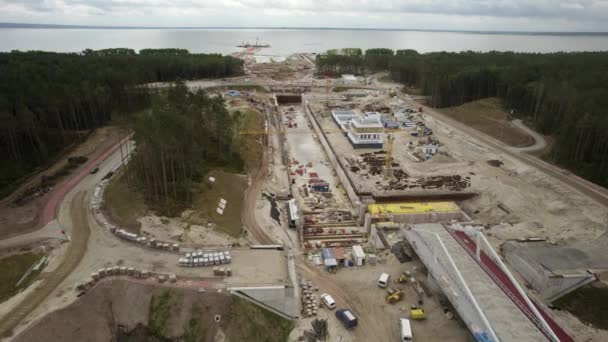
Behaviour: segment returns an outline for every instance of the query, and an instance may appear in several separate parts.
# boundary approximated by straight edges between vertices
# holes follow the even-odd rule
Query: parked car
[[[335,308],[336,307],[336,303],[334,299],[329,294],[325,293],[324,293],[320,295],[320,297],[325,306],[330,310]]]
[[[99,171],[99,167],[97,167],[93,168],[90,172],[90,174],[95,174]]]
[[[358,323],[357,317],[354,314],[350,309],[338,309],[335,314],[338,319],[339,319],[346,328],[354,328]]]

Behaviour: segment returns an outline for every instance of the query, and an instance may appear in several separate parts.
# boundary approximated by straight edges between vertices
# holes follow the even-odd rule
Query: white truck
[[[400,321],[401,341],[404,342],[412,342],[413,340],[411,325],[409,320],[401,317]]]

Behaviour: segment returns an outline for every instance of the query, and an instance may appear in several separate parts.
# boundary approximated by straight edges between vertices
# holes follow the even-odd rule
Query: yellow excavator
[[[412,277],[412,275],[410,271],[404,271],[406,272],[402,272],[396,280],[397,283],[405,283],[409,280],[408,279]]]
[[[397,302],[402,300],[404,295],[403,290],[398,290],[388,289],[387,291],[386,302],[389,304],[393,304]]]

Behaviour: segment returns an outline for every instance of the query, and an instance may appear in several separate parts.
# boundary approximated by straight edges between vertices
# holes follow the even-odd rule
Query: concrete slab
[[[289,319],[297,318],[299,313],[299,308],[296,296],[297,289],[290,287],[252,287],[250,288],[229,288],[233,294],[250,301]]]

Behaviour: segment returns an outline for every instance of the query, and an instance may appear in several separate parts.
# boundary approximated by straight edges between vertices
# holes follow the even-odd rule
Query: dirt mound
[[[16,342],[92,341],[215,341],[217,336],[225,337],[224,341],[240,341],[244,340],[267,341],[284,341],[293,327],[293,323],[237,297],[217,292],[200,292],[190,289],[169,289],[149,284],[141,284],[119,279],[104,281],[72,304],[46,316],[15,338]]]

